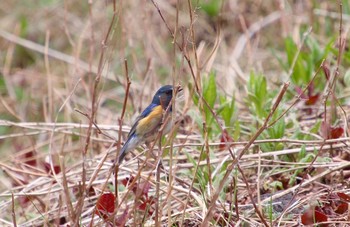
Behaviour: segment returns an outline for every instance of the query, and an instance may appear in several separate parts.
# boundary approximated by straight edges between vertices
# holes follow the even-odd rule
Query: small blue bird
[[[133,150],[137,147],[145,143],[148,144],[156,139],[158,135],[160,129],[163,125],[163,122],[168,116],[171,117],[172,107],[171,101],[173,96],[174,90],[173,86],[169,85],[162,86],[156,93],[150,105],[144,109],[144,110],[136,119],[128,135],[127,140],[120,151],[118,161],[119,165],[121,163],[128,152]],[[167,120],[167,125],[163,128],[162,135],[169,133],[172,127],[172,119]],[[175,91],[175,95],[183,89],[179,86]]]

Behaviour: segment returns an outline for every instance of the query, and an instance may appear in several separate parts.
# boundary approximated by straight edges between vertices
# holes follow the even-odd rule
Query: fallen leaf
[[[30,196],[19,196],[18,199],[19,202],[22,208],[28,207],[27,206],[31,200],[30,201]]]
[[[132,176],[129,177],[131,178],[127,177],[121,180],[121,182],[125,187],[131,183],[134,179],[134,177]]]
[[[36,156],[36,151],[33,150],[33,151],[26,152],[24,155],[25,159],[24,157],[24,162],[29,165],[31,166],[35,166],[37,165]]]
[[[313,95],[309,96],[305,102],[305,105],[313,105],[318,101],[319,97],[319,93],[315,94],[317,95]]]
[[[95,214],[96,214],[105,220],[109,218],[110,214],[114,212],[115,206],[115,197],[113,193],[111,192],[107,192],[103,194],[102,194],[98,200],[96,206]]]
[[[344,131],[345,130],[341,127],[332,127],[328,122],[324,122],[324,120],[321,124],[320,131],[323,138],[328,139],[335,139],[339,138],[343,135]]]
[[[122,214],[116,218],[115,223],[115,225],[119,227],[123,227],[125,226],[127,221],[128,221],[129,215],[129,207],[127,206],[124,211],[123,214]]]
[[[323,213],[319,211],[318,211],[314,208],[310,208],[301,216],[301,220],[302,224],[306,225],[310,225],[322,222],[324,222],[328,221],[328,217]],[[327,224],[323,224],[322,226],[328,226]]]
[[[46,162],[44,164],[45,169],[47,173],[52,174],[52,172],[51,168],[50,163]],[[56,165],[55,166],[54,164],[53,169],[56,175],[57,174],[61,172],[60,166]]]
[[[344,202],[341,202],[336,208],[334,211],[339,214],[343,214],[347,212],[348,210],[349,204]]]
[[[56,165],[57,162],[58,164],[58,159],[54,157],[53,160],[51,156],[46,156],[44,163],[45,171],[46,169],[47,173],[52,174],[51,163],[53,164],[53,170],[55,174],[57,174],[61,172],[61,169],[59,165]]]
[[[152,196],[149,197],[147,196],[142,199],[141,200],[141,204],[137,207],[141,210],[145,211],[147,210],[149,215],[151,216],[153,214],[154,210],[153,208],[152,210],[152,205],[154,205],[156,201],[154,197]]]
[[[95,190],[93,186],[89,187],[91,188],[88,188],[87,192],[88,196],[90,196],[91,197],[96,195],[96,194]]]
[[[334,127],[336,128],[331,127],[330,132],[329,140],[330,139],[335,139],[339,138],[343,135],[344,131],[345,130],[341,127]]]
[[[347,202],[350,202],[350,196],[344,193],[340,192],[339,192],[336,194],[340,197],[339,198]]]
[[[219,150],[221,151],[225,150],[229,147],[232,145],[228,144],[229,143],[234,142],[233,138],[229,135],[226,129],[224,129],[220,137],[220,141]]]
[[[133,190],[136,196],[139,197],[145,196],[148,197],[148,193],[150,188],[151,188],[151,184],[147,181],[134,185],[137,186],[133,188]]]

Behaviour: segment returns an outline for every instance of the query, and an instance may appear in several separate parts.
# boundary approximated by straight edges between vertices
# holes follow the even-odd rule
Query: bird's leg
[[[152,142],[145,142],[145,144],[149,150],[150,151],[152,151],[150,153],[152,157],[156,160],[157,160],[157,155],[153,152],[154,148],[154,146]]]
[[[160,170],[161,169],[165,170],[165,167],[164,166],[162,157],[161,156],[159,160],[156,164],[156,173],[159,166]]]
[[[162,157],[159,158],[159,160],[158,159],[158,156],[162,156],[160,155],[162,154],[155,154],[152,148],[153,146],[154,148],[153,143],[149,142],[145,142],[145,144],[148,148],[152,157],[153,157],[156,162],[157,160],[159,161],[157,163],[155,163],[156,169],[155,167],[155,171],[156,173],[159,167],[164,170],[165,170]]]

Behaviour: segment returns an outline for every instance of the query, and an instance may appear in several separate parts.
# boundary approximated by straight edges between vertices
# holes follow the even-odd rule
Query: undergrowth
[[[350,6],[347,1],[334,2],[322,1],[231,1],[204,0],[192,1],[144,1],[141,8],[139,1],[46,1],[28,2],[8,1],[0,5],[0,66],[0,151],[2,155],[0,177],[0,226],[33,226],[52,225],[77,226],[251,226],[346,225],[349,221],[349,165],[348,110],[350,75],[350,54],[347,42]],[[158,88],[166,84],[181,85],[185,92],[183,102],[174,104],[174,126],[170,134],[159,139],[150,146],[141,146],[127,156],[126,161],[115,170],[112,165],[134,120],[147,105]]]

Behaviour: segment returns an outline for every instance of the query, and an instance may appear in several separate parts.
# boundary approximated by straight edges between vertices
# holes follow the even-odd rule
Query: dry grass
[[[340,24],[339,3],[323,1],[315,3],[308,1],[224,1],[219,5],[220,17],[211,17],[193,1],[92,1],[39,1],[33,2],[6,1],[0,5],[0,76],[0,151],[3,158],[0,162],[0,226],[80,225],[85,226],[123,225],[170,226],[298,226],[303,213],[310,206],[328,203],[336,192],[348,193],[350,172],[347,106],[349,90],[344,86],[348,49],[329,55],[311,70],[314,77],[305,84],[296,84],[291,80],[294,66],[284,70],[279,61],[286,61],[285,37],[292,37],[301,52],[306,48],[305,38],[311,36],[324,48],[337,37]],[[185,101],[176,108],[179,121],[171,134],[151,149],[143,147],[120,166],[116,180],[110,168],[133,120],[150,101],[154,91],[164,84],[181,84],[185,89]],[[206,80],[214,70],[219,95],[236,99],[235,121],[240,123],[238,137],[224,149],[220,146],[225,129],[238,129],[233,125],[224,125],[218,100],[212,109],[204,98]],[[272,102],[268,104],[268,115],[260,120],[249,106],[247,82],[252,71],[266,76]],[[334,78],[319,86],[325,99],[334,100],[325,106],[321,100],[313,107],[318,114],[307,114],[308,108],[303,105],[302,94],[295,92],[297,86],[307,89],[313,80],[323,81],[322,66],[329,68]],[[311,130],[327,116],[338,120],[346,132],[339,138],[324,140],[321,132]],[[96,214],[96,202],[104,192],[116,193],[115,212],[105,219]],[[289,124],[281,138],[266,138],[264,133],[276,126],[276,116],[281,116]],[[328,224],[343,225],[350,221],[348,211],[340,215],[328,214]],[[342,25],[342,38],[346,41],[350,18],[344,14]],[[151,153],[162,152],[164,169],[156,165]],[[298,159],[300,151],[316,154],[308,161]],[[214,128],[206,118],[207,114],[222,126]],[[150,200],[143,205],[151,205],[143,211],[139,203],[146,197]],[[262,152],[262,146],[272,146],[280,148]],[[195,105],[192,97],[197,95],[200,103]],[[295,131],[309,137],[298,138]],[[287,181],[294,176],[296,180],[292,185]],[[343,10],[347,12],[349,4],[344,2]],[[333,87],[332,81],[341,81]],[[335,46],[344,47],[335,41]],[[278,181],[284,186],[275,186]]]

